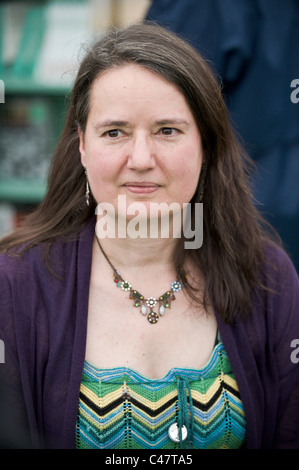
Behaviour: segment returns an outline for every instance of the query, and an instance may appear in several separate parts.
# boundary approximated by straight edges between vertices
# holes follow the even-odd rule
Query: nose
[[[140,171],[145,171],[151,169],[155,167],[155,159],[152,142],[151,143],[150,137],[144,135],[135,136],[132,140],[127,161],[127,165],[130,169]]]

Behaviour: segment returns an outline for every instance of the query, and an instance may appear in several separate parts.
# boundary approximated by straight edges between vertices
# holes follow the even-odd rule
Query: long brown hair
[[[258,271],[263,258],[262,239],[265,235],[262,228],[265,224],[253,204],[248,182],[248,171],[250,160],[233,132],[219,84],[207,62],[185,41],[160,26],[141,23],[119,30],[112,30],[94,44],[86,54],[80,66],[72,91],[65,126],[53,158],[48,180],[47,195],[33,213],[28,216],[21,228],[0,241],[0,251],[10,251],[24,243],[22,253],[40,242],[48,246],[58,238],[78,234],[86,222],[95,215],[96,201],[92,198],[88,208],[85,203],[85,174],[80,160],[78,130],[85,131],[90,105],[89,97],[93,82],[103,71],[130,63],[139,64],[174,84],[183,94],[196,120],[202,140],[206,171],[201,175],[197,190],[191,203],[200,202],[200,190],[204,189],[203,196],[204,207],[203,216],[203,245],[199,249],[184,250],[184,238],[179,239],[174,262],[179,276],[183,276],[182,267],[188,256],[205,279],[205,291],[204,300],[211,299],[224,321],[231,322],[236,314],[247,315],[250,310],[252,289],[258,284]],[[187,290],[192,297],[197,298],[187,281]]]

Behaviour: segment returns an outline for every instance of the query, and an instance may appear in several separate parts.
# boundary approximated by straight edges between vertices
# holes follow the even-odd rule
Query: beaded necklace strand
[[[132,299],[136,308],[140,307],[140,313],[144,316],[146,316],[149,323],[154,324],[158,323],[159,317],[164,316],[166,309],[171,309],[171,302],[175,300],[175,296],[174,292],[179,292],[183,287],[179,281],[175,281],[171,284],[171,288],[163,294],[157,299],[153,297],[146,298],[136,290],[132,288],[131,284],[128,281],[124,280],[118,271],[113,265],[110,261],[103,249],[101,245],[97,236],[96,235],[96,239],[99,247],[105,258],[111,267],[113,271],[113,278],[116,286],[121,288],[124,292],[129,292],[129,298]],[[157,308],[158,313],[154,311],[154,307],[157,305],[156,310]]]

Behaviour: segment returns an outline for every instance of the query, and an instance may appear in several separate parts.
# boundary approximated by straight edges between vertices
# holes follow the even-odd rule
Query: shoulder
[[[5,253],[0,253],[0,275],[1,283],[4,282],[8,283],[16,289],[21,288],[22,290],[36,278],[42,279],[47,274],[47,266],[46,259],[47,247],[43,244],[39,244],[21,253],[21,246],[13,252]],[[54,269],[59,267],[58,260],[63,262],[63,257],[60,255],[64,252],[60,248],[60,243],[56,242],[55,241],[52,252],[49,257],[49,263],[52,264]]]
[[[0,277],[1,281],[12,284],[21,283],[20,287],[25,286],[34,279],[38,279],[42,283],[43,281],[48,282],[57,278],[63,278],[67,276],[72,265],[76,265],[79,252],[82,258],[87,257],[90,247],[94,230],[94,224],[90,222],[78,233],[65,238],[59,237],[51,244],[45,243],[40,243],[26,250],[24,245],[20,246],[12,253],[0,253]]]
[[[299,278],[293,263],[288,255],[283,249],[272,242],[268,241],[264,243],[264,260],[261,270],[261,282],[264,288],[259,288],[255,293],[253,298],[251,323],[255,331],[255,335],[259,336],[265,334],[273,339],[273,343],[275,347],[280,343],[290,344],[290,341],[295,337],[299,337]]]
[[[271,241],[264,241],[264,259],[261,270],[262,282],[264,282],[269,289],[273,289],[273,292],[289,294],[291,289],[294,295],[298,295],[299,283],[298,274],[291,259],[284,249]]]
[[[82,236],[75,236],[68,240],[57,239],[51,246],[49,257],[50,271],[45,259],[46,252],[43,244],[37,245],[27,250],[23,255],[17,256],[5,253],[0,254],[0,284],[1,288],[0,303],[0,338],[5,340],[8,344],[14,344],[14,334],[18,335],[19,340],[27,348],[25,344],[29,334],[36,337],[45,337],[45,329],[49,327],[56,329],[61,323],[70,324],[73,320],[74,309],[77,303],[82,310],[82,302],[87,299],[90,274],[91,256],[91,240],[95,229],[88,233],[83,229]],[[34,341],[31,346],[34,348]],[[33,332],[37,332],[35,336]]]

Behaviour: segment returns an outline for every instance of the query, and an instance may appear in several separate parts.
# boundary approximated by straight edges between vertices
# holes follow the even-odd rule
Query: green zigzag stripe
[[[189,438],[184,444],[184,448],[240,448],[245,440],[246,420],[238,388],[222,343],[218,343],[210,362],[206,368],[198,371],[191,369],[174,369],[162,379],[155,381],[148,379],[134,371],[122,368],[100,371],[86,363],[82,379],[80,394],[76,434],[77,448],[129,448],[172,449],[179,448],[179,444],[171,441],[168,436],[168,427],[178,420],[178,415],[182,400],[186,399],[188,406],[185,418],[189,433]],[[180,375],[191,390],[192,406],[192,415],[188,386],[185,390],[185,397],[179,396],[176,380]]]

